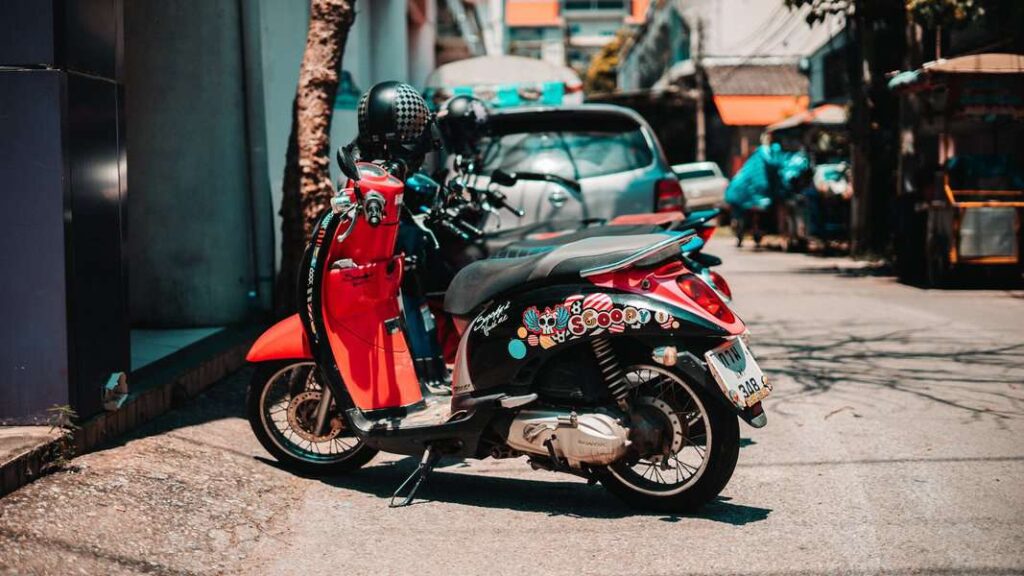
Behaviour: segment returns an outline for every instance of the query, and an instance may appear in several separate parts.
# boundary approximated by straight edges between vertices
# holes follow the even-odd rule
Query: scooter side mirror
[[[499,169],[493,172],[491,176],[491,181],[502,186],[511,186],[515,185],[518,179],[515,174],[511,174]]]
[[[339,167],[343,175],[353,181],[357,181],[361,178],[353,155],[351,146],[343,146],[338,148],[336,156]]]

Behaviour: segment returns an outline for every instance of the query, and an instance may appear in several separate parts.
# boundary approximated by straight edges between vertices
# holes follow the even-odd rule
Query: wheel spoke
[[[644,365],[625,368],[626,378],[630,385],[630,399],[634,406],[642,406],[646,413],[661,418],[673,438],[683,441],[677,453],[666,455],[663,461],[656,463],[643,455],[633,464],[613,466],[612,471],[619,479],[642,490],[674,494],[696,481],[703,472],[708,455],[708,447],[710,435],[708,415],[703,404],[692,389],[675,373],[659,367]]]
[[[356,438],[341,439],[340,435],[346,432],[344,426],[335,429],[329,415],[327,435],[322,438],[311,430],[314,419],[310,416],[315,413],[315,405],[319,403],[323,388],[320,373],[312,363],[303,363],[285,368],[270,378],[264,386],[260,403],[264,428],[277,446],[299,459],[316,463],[346,459],[362,443]]]

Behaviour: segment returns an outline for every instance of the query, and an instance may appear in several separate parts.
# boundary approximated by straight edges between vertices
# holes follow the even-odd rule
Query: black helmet
[[[433,142],[430,126],[432,122],[431,114],[423,97],[410,85],[394,81],[377,83],[363,94],[358,105],[358,144],[363,159],[386,160],[401,160],[411,164],[418,163],[429,150]]]
[[[460,95],[452,98],[443,104],[437,116],[437,120],[442,136],[446,150],[451,153],[469,156],[475,155],[480,141],[487,133],[489,114],[487,106],[483,100],[470,95]]]

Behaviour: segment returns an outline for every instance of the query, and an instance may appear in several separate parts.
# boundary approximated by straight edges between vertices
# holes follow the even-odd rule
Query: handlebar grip
[[[471,240],[471,237],[465,231],[454,225],[451,221],[442,218],[436,221],[440,226],[455,236],[464,240]]]
[[[514,207],[507,203],[505,194],[495,191],[489,191],[488,198],[490,202],[500,208],[503,208],[508,210],[520,218],[525,217],[525,211]]]
[[[458,222],[458,226],[465,230],[471,237],[480,238],[484,236],[484,232],[478,228],[470,224],[463,221]]]

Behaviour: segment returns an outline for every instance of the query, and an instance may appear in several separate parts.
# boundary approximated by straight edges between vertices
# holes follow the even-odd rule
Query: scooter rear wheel
[[[624,371],[631,386],[631,404],[641,409],[644,419],[663,422],[666,449],[662,454],[645,456],[613,464],[600,473],[600,480],[608,490],[635,507],[666,512],[684,513],[694,511],[717,496],[731,478],[738,458],[739,430],[737,417],[700,387],[689,383],[678,372],[661,366],[643,363],[626,367]]]
[[[332,401],[323,430],[314,430],[316,417],[322,395],[322,376],[315,363],[306,360],[258,363],[248,390],[247,416],[254,433],[264,448],[284,466],[307,474],[328,475],[349,472],[359,469],[378,453],[349,432],[351,427],[343,413],[336,409]]]

